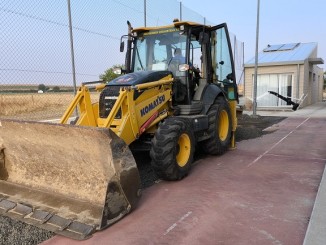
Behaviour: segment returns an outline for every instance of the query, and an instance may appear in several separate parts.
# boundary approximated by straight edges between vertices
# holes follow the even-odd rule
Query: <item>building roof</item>
[[[260,52],[258,54],[258,65],[261,66],[275,65],[294,64],[303,64],[306,59],[313,59],[315,63],[313,64],[324,64],[323,60],[320,58],[310,57],[317,48],[317,43],[312,42],[310,43],[293,43],[285,44],[269,45]],[[255,65],[255,56],[245,63],[245,67],[251,67]]]

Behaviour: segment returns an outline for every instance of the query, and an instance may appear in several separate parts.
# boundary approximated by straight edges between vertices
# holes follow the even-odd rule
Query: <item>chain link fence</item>
[[[73,43],[75,74],[75,80],[78,87],[83,82],[99,80],[99,76],[112,66],[124,63],[124,53],[119,52],[120,37],[127,33],[127,19],[131,22],[134,27],[168,25],[176,18],[212,25],[217,23],[212,23],[196,12],[184,6],[179,1],[173,0],[160,1],[154,0],[116,0],[104,1],[96,0],[92,1],[60,0],[55,1],[45,0],[31,0],[27,1],[19,0],[0,1],[0,19],[1,25],[0,48],[0,117],[28,120],[46,120],[60,118],[74,96],[74,82],[72,68],[71,43]],[[232,35],[231,39],[234,51],[238,82],[241,82],[243,67],[243,44]],[[72,24],[73,42],[70,40],[68,6],[70,6]],[[93,99],[97,100],[98,94],[93,93]]]

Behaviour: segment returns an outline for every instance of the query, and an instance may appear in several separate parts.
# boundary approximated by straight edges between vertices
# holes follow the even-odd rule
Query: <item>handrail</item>
[[[131,86],[132,89],[138,90],[154,87],[162,85],[166,85],[172,83],[173,81],[172,77],[171,79],[155,81],[156,82],[150,82],[142,84],[138,84],[138,85]]]

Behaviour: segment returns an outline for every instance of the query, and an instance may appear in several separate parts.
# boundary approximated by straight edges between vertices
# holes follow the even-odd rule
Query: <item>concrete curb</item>
[[[309,224],[306,233],[303,245],[325,245],[326,243],[326,214],[325,210],[326,204],[326,167],[325,167],[321,181],[316,198]]]

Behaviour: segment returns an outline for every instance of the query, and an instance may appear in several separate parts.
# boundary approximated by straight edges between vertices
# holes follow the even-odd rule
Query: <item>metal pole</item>
[[[76,76],[75,67],[74,52],[73,39],[72,26],[71,11],[70,4],[70,0],[67,0],[68,8],[69,27],[70,35],[70,39],[71,57],[72,68],[73,80],[74,92],[75,96],[77,92],[76,83]]]
[[[182,1],[180,0],[180,21],[182,21]]]
[[[237,39],[235,34],[234,37],[233,43],[234,41],[233,48],[234,48],[233,55],[234,64],[236,64],[236,60],[237,56],[236,58],[237,48]]]
[[[242,69],[243,79],[244,81],[244,75],[245,77],[244,71],[245,71],[244,67],[245,53],[244,54],[245,50],[244,52],[245,48],[244,45],[245,45],[243,41],[241,47],[242,45]],[[243,81],[243,95],[245,94],[245,84]],[[240,84],[241,79],[239,82]]]
[[[259,20],[260,4],[260,0],[257,0],[257,17],[256,34],[256,42],[255,59],[255,64],[254,77],[254,81],[253,98],[253,115],[256,116],[257,104],[257,79],[258,61],[258,51],[259,33]]]
[[[146,0],[144,0],[144,25],[146,28],[147,23],[146,25],[146,6],[147,8]]]

